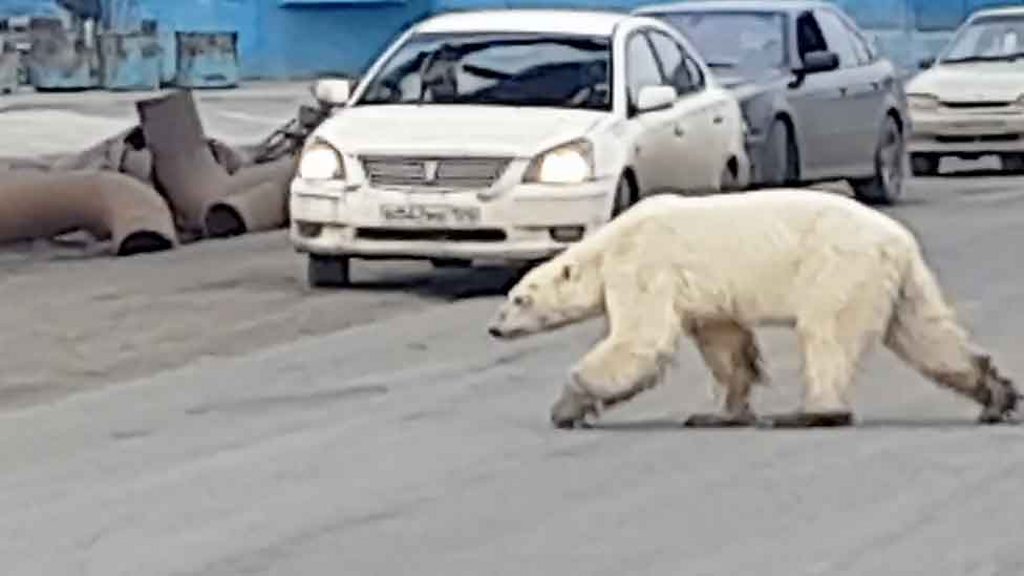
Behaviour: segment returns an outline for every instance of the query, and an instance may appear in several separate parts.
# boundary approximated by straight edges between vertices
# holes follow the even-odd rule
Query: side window
[[[876,59],[876,55],[870,43],[863,34],[849,18],[842,18],[842,19],[858,57],[863,65],[867,65],[873,63]]]
[[[861,65],[853,43],[853,39],[844,23],[834,12],[827,10],[820,10],[815,14],[830,50],[837,54],[841,68],[854,67]]]
[[[662,85],[663,81],[657,61],[645,37],[641,34],[634,34],[627,40],[626,53],[626,64],[627,86],[630,106],[636,105],[641,87]]]
[[[662,66],[662,71],[669,84],[676,88],[678,94],[682,95],[698,91],[703,87],[704,82],[699,68],[693,60],[689,57],[684,48],[669,36],[657,31],[652,31],[649,36],[651,40],[657,57]]]
[[[799,16],[796,22],[796,30],[799,55],[802,62],[807,53],[828,50],[828,46],[817,22],[811,13],[805,12]]]

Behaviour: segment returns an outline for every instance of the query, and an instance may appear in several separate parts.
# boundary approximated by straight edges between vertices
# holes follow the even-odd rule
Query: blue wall
[[[129,27],[141,17],[154,18],[159,22],[165,53],[164,78],[169,80],[174,70],[173,31],[178,30],[205,31],[238,31],[242,72],[245,77],[303,78],[327,74],[359,74],[388,43],[410,24],[432,13],[453,10],[484,7],[589,7],[625,10],[652,0],[218,0],[103,0],[111,5],[133,5],[133,10],[125,10],[118,21]],[[881,48],[905,67],[911,67],[916,60],[937,50],[957,25],[972,11],[983,6],[1024,4],[1024,0],[835,0],[872,34]],[[54,0],[0,0],[0,16],[30,12],[45,13],[53,11]]]

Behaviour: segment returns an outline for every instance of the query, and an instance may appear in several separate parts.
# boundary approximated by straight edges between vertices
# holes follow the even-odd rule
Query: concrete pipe
[[[265,231],[283,227],[288,222],[288,194],[291,181],[297,168],[297,158],[289,157],[275,161],[243,168],[232,177],[232,185],[229,195],[210,204],[206,212],[205,221],[206,235],[215,238],[223,238],[254,232]]]
[[[128,148],[125,152],[120,167],[120,172],[133,177],[149,185],[153,185],[153,160],[152,155],[147,149],[137,150]]]
[[[127,176],[112,172],[75,171],[58,173],[22,172],[0,172],[0,243],[37,239],[47,239],[76,230],[85,230],[99,240],[111,240],[115,255],[124,256],[166,250],[174,247],[177,242],[172,216],[166,202],[157,191]]]
[[[190,92],[178,91],[167,96],[138,102],[137,107],[147,146],[152,154],[155,179],[159,188],[166,196],[182,229],[189,234],[199,234],[203,232],[206,207],[213,201],[226,196],[230,189],[230,177],[227,172],[216,160],[204,135],[200,120]]]

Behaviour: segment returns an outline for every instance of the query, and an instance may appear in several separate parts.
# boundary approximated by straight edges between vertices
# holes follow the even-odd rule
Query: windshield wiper
[[[942,60],[941,63],[959,63],[982,62],[995,62],[1004,61],[1013,62],[1022,57],[1024,57],[1024,52],[1018,52],[1010,54],[988,56],[984,55],[975,55]]]

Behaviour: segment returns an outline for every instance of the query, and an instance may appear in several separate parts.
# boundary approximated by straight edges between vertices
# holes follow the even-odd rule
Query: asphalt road
[[[548,426],[547,413],[569,366],[601,334],[598,322],[514,343],[491,342],[484,329],[499,300],[500,275],[488,271],[448,272],[445,281],[423,279],[431,271],[397,266],[372,272],[389,280],[343,294],[323,295],[356,310],[390,298],[407,303],[371,318],[245,353],[193,358],[172,370],[11,409],[0,415],[0,564],[5,575],[399,575],[563,574],[1012,575],[1024,573],[1024,428],[977,428],[974,407],[929,384],[880,350],[865,365],[857,387],[858,428],[827,431],[686,431],[677,425],[689,412],[711,408],[708,375],[686,341],[666,384],[609,416],[593,431],[558,432]],[[1024,375],[1022,259],[1016,252],[1024,239],[1024,186],[1016,179],[961,177],[915,183],[904,206],[889,210],[914,228],[967,325],[1009,374]],[[763,331],[773,384],[756,396],[764,411],[792,408],[798,397],[797,356],[790,334]],[[477,286],[476,295],[417,292],[421,284]],[[299,282],[284,271],[278,282]]]
[[[882,350],[870,357],[856,387],[859,427],[832,431],[687,431],[677,426],[689,412],[712,409],[707,373],[685,340],[667,383],[606,418],[594,431],[558,432],[549,427],[546,414],[571,364],[601,335],[600,321],[517,343],[494,342],[484,332],[509,275],[495,271],[434,270],[421,264],[358,263],[352,290],[311,292],[303,286],[302,263],[277,231],[124,260],[101,257],[102,246],[32,244],[0,249],[0,574],[7,575],[542,575],[553,574],[1018,575],[1024,572],[1021,478],[1024,474],[1024,427],[977,428],[974,407],[926,382]],[[1024,239],[1024,181],[963,172],[955,177],[915,182],[904,205],[889,211],[914,228],[967,325],[1006,372],[1024,379],[1022,258],[1015,251]],[[91,94],[45,103],[33,98],[6,100],[0,111],[0,157],[82,149],[133,122],[130,99]],[[201,96],[201,111],[210,134],[232,141],[252,141],[288,118],[304,91],[299,86],[251,92],[241,100],[215,93]],[[763,331],[772,386],[758,391],[757,406],[764,411],[792,409],[800,393],[795,342],[786,331]]]

